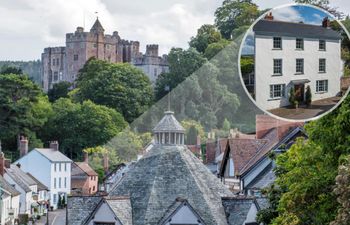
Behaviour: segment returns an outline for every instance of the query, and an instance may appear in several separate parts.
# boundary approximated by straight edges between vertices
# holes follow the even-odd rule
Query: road
[[[50,211],[49,214],[49,225],[65,225],[66,215],[66,209],[59,209],[61,210]],[[46,223],[46,218],[45,216],[40,219],[41,220],[34,223],[37,225],[45,225]]]

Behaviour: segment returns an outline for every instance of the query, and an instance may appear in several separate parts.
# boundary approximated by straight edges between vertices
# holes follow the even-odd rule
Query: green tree
[[[206,59],[202,57],[200,53],[193,48],[187,49],[189,50],[184,50],[180,48],[172,48],[170,52],[168,57],[169,67],[169,73],[164,73],[160,75],[156,81],[155,91],[157,100],[161,99],[164,96],[169,92],[166,89],[167,85],[171,90],[174,88],[203,65],[206,61]]]
[[[338,170],[338,174],[336,178],[336,186],[334,189],[334,193],[336,194],[338,203],[340,204],[340,207],[337,213],[337,215],[334,221],[329,224],[332,225],[346,225],[350,224],[350,172],[349,174],[350,168],[350,157],[348,156],[347,156],[342,164],[339,166]]]
[[[215,13],[215,23],[224,38],[230,39],[233,31],[235,29],[245,25],[250,25],[257,19],[260,14],[259,10],[257,5],[250,0],[224,0],[222,6],[217,9]]]
[[[38,85],[34,84],[27,76],[14,74],[0,74],[0,139],[2,142],[4,149],[15,150],[17,145],[17,140],[20,135],[25,135],[31,137],[31,144],[36,143],[40,148],[40,140],[36,139],[36,132],[40,130],[47,120],[51,110],[51,107],[46,96],[45,97]]]
[[[70,88],[72,85],[71,83],[66,81],[62,81],[62,82],[57,83],[53,85],[53,88],[48,91],[48,95],[50,102],[53,102],[59,99],[60,98],[67,98],[70,90]]]
[[[273,220],[272,224],[277,225],[307,225],[312,224],[319,225],[328,224],[335,219],[338,211],[339,205],[333,189],[335,185],[335,180],[338,173],[338,166],[345,160],[341,160],[349,155],[350,151],[350,128],[350,99],[348,96],[343,102],[340,107],[329,114],[316,121],[310,123],[306,125],[306,131],[309,138],[307,141],[300,139],[285,153],[279,156],[276,163],[277,165],[276,172],[277,178],[276,183],[283,191],[278,204],[278,216]]]
[[[225,39],[221,39],[220,41],[213,43],[209,44],[205,50],[204,55],[204,57],[208,59],[209,60],[219,53],[221,51],[232,42]]]
[[[153,93],[151,84],[149,78],[140,70],[129,64],[115,64],[100,60],[90,59],[79,72],[79,77],[77,81],[77,89],[75,98],[81,100],[79,101],[90,100],[97,104],[104,105],[114,109],[121,113],[124,117],[126,121],[131,122],[149,108],[153,100]]]
[[[108,152],[115,152],[121,161],[125,162],[129,162],[136,159],[138,154],[141,153],[143,147],[142,144],[143,144],[141,138],[136,134],[129,129],[124,129],[123,131],[119,133],[112,139],[108,142],[105,147],[110,151]]]
[[[219,42],[221,40],[221,36],[220,31],[219,33],[214,25],[206,24],[204,25],[203,25],[198,29],[197,34],[195,37],[192,37],[189,43],[190,47],[195,48],[198,52],[203,53],[204,53],[208,46],[209,45],[213,43]]]
[[[250,73],[254,72],[254,58],[252,57],[241,57],[240,63],[241,65],[240,64],[241,68],[241,71],[242,75],[250,74]]]
[[[59,141],[61,149],[73,159],[77,158],[81,155],[81,151],[86,148],[99,146],[105,144],[127,125],[121,114],[112,109],[105,106],[97,105],[90,101],[85,101],[82,103],[74,103],[68,99],[61,98],[53,104],[53,112],[45,126],[41,134],[42,138],[46,141],[55,140]]]
[[[225,132],[229,132],[231,128],[231,124],[225,117],[225,120],[223,122],[222,128]]]
[[[6,65],[6,66],[1,67],[0,72],[0,74],[13,74],[22,75],[23,73],[22,69],[17,67],[11,66]]]

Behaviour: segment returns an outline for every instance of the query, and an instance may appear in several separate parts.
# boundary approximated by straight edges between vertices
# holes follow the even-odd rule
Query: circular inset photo
[[[255,22],[247,32],[242,42],[239,60],[241,80],[247,92],[259,108],[271,115],[284,119],[290,120],[305,121],[319,118],[338,106],[347,93],[350,84],[349,53],[350,44],[348,34],[344,26],[329,13],[315,6],[300,4],[277,7],[266,13]]]

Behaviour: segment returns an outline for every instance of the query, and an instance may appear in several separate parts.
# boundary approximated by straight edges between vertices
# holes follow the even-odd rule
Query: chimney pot
[[[58,141],[51,141],[50,144],[50,149],[52,149],[56,151],[59,151],[59,145]]]
[[[325,17],[322,22],[322,27],[327,28],[331,27],[330,26],[330,21],[328,17]]]
[[[272,12],[268,12],[270,13],[266,14],[265,19],[268,20],[274,20],[274,15],[273,17]]]
[[[103,167],[106,174],[108,173],[109,169],[109,160],[108,153],[105,153],[103,157]]]

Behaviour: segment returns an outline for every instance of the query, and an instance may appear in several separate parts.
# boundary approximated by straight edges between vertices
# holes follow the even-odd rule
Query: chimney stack
[[[330,28],[330,21],[328,17],[325,17],[322,22],[322,27],[326,28]]]
[[[59,151],[59,145],[58,141],[50,141],[50,147],[48,148],[55,150],[55,151]]]
[[[21,136],[20,140],[20,144],[19,148],[20,152],[20,157],[21,157],[25,156],[28,152],[28,141],[27,137],[23,136]]]
[[[103,164],[104,172],[107,174],[109,170],[109,160],[108,153],[105,153],[103,157]]]
[[[89,156],[87,152],[84,152],[84,161],[85,163],[89,163]]]
[[[274,15],[273,17],[272,12],[269,12],[267,15],[266,13],[265,20],[274,20]]]

